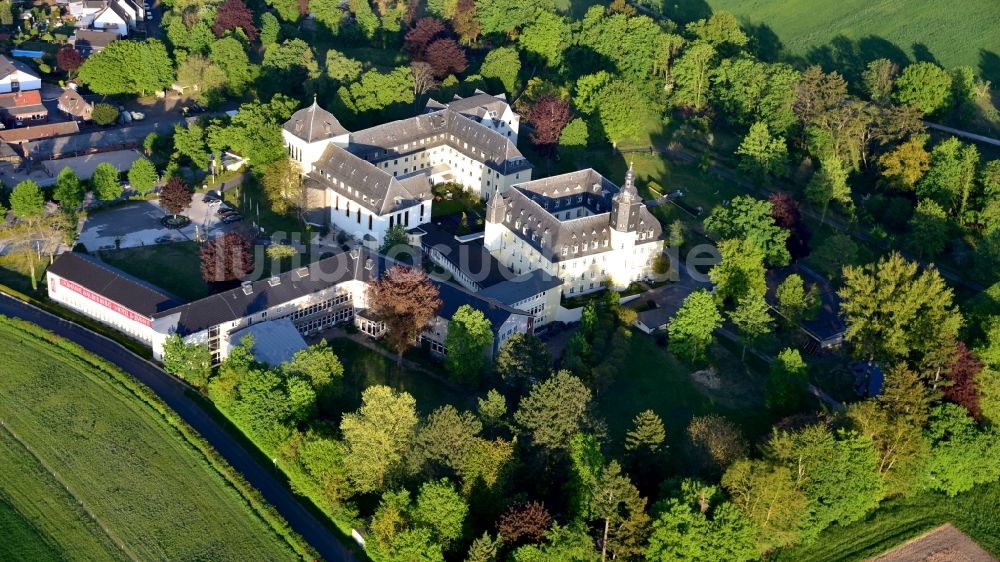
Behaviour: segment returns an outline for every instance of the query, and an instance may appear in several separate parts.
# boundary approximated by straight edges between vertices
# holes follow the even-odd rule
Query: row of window
[[[305,334],[327,328],[336,324],[352,320],[354,313],[353,308],[349,307],[338,310],[331,314],[309,319],[296,325],[299,332]]]
[[[350,293],[340,293],[332,298],[316,303],[292,313],[289,317],[294,321],[324,311],[329,310],[330,308],[346,304],[352,299]]]

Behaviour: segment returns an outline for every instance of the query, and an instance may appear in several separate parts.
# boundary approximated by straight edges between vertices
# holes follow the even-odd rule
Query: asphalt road
[[[315,518],[275,476],[272,467],[262,465],[244,448],[229,436],[218,422],[185,393],[187,387],[154,365],[129,351],[118,343],[78,325],[36,308],[6,295],[0,294],[0,314],[32,322],[74,342],[119,367],[150,388],[200,434],[273,505],[288,522],[326,561],[356,561],[354,557],[327,527]]]

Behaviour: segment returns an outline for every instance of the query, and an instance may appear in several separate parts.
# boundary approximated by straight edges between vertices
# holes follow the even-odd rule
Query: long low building
[[[333,256],[273,277],[243,284],[239,287],[191,302],[185,303],[152,285],[118,270],[88,255],[74,252],[62,253],[47,270],[47,284],[50,298],[66,307],[99,321],[150,346],[156,359],[161,359],[164,341],[170,334],[179,334],[186,342],[208,345],[216,364],[225,358],[251,326],[272,321],[291,321],[301,335],[313,334],[336,324],[355,322],[365,332],[378,337],[385,329],[363,312],[367,307],[367,285],[393,263],[366,251],[354,250]],[[420,338],[435,352],[443,355],[448,320],[461,305],[467,304],[481,311],[491,323],[494,335],[493,353],[513,334],[530,332],[534,325],[533,315],[450,284],[438,283],[443,303],[438,315]],[[280,332],[266,329],[253,332],[259,335]],[[257,341],[255,346],[268,346],[268,341]]]

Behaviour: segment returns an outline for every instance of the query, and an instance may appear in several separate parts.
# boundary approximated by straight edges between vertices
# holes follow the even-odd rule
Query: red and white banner
[[[142,324],[148,327],[151,326],[151,319],[142,315],[136,313],[130,309],[85,288],[76,283],[60,277],[59,284],[64,287],[83,296],[88,299],[131,320]]]

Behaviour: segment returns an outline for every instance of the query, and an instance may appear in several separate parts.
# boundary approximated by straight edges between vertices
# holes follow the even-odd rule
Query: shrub
[[[103,103],[96,103],[92,111],[92,120],[99,125],[105,126],[113,123],[118,119],[119,113],[118,109],[111,104]]]

